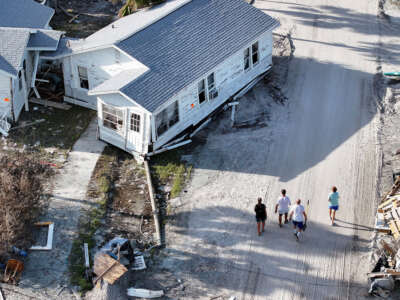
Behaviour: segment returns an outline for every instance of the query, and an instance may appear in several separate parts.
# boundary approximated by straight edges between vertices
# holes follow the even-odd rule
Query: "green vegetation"
[[[157,184],[162,185],[168,184],[172,184],[171,192],[170,197],[173,198],[178,196],[182,190],[184,186],[186,179],[190,178],[192,166],[187,166],[181,161],[181,157],[180,150],[172,150],[160,154],[152,158],[151,162],[152,174]]]
[[[93,287],[91,282],[85,279],[85,273],[83,247],[83,243],[88,243],[89,251],[95,247],[94,234],[100,227],[107,211],[108,195],[112,188],[113,176],[113,167],[117,160],[117,149],[109,146],[107,146],[104,150],[96,165],[92,178],[96,186],[95,190],[91,192],[91,197],[99,199],[96,206],[87,211],[80,221],[79,232],[77,237],[73,243],[69,259],[69,267],[71,284],[80,286],[81,292],[85,292],[89,290]],[[92,264],[92,256],[91,258],[91,266]]]

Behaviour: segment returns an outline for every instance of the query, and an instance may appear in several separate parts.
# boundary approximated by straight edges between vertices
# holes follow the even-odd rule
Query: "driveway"
[[[375,75],[378,65],[376,58],[379,36],[377,21],[377,1],[352,1],[342,0],[331,2],[321,0],[285,1],[257,1],[253,5],[280,19],[283,28],[290,29],[296,50],[290,64],[286,89],[287,101],[284,107],[273,103],[261,82],[246,96],[263,100],[271,113],[268,127],[226,131],[223,119],[208,126],[205,143],[196,147],[193,176],[186,193],[181,197],[182,206],[177,210],[176,220],[167,233],[167,250],[170,255],[163,267],[173,270],[185,283],[185,299],[208,299],[218,296],[235,296],[240,299],[362,299],[367,290],[368,249],[377,198],[376,186],[379,168],[377,138],[378,117],[375,106]],[[295,242],[291,226],[278,227],[277,216],[272,213],[281,188],[286,188],[293,202],[297,198],[309,201],[309,226],[302,242]],[[261,237],[257,236],[253,209],[258,196],[265,197],[269,216],[266,231]],[[332,185],[337,185],[341,198],[337,226],[330,226],[327,198]]]

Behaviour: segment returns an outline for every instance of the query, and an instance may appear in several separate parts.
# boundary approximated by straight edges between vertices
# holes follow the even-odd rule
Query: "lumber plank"
[[[54,223],[50,221],[45,221],[47,222],[38,222],[33,224],[36,226],[48,226]]]
[[[52,101],[40,99],[34,98],[29,98],[29,101],[33,103],[45,106],[50,106],[56,108],[65,110],[69,110],[72,106],[69,105],[65,103],[60,103]]]
[[[396,253],[384,240],[381,240],[380,242],[383,247],[387,253],[389,253],[390,256],[393,257],[397,254]]]
[[[385,206],[392,205],[393,205],[393,199],[388,199],[390,200],[387,200],[383,202],[380,204],[379,204],[378,208],[380,209],[384,209],[387,207]]]
[[[98,275],[102,275],[102,278],[110,284],[112,284],[121,277],[124,273],[128,271],[126,267],[121,264],[116,260],[112,258],[108,255],[104,253],[101,253],[97,255],[96,256],[94,264],[94,273]]]
[[[400,276],[400,272],[395,272],[391,273],[393,272],[388,273],[384,272],[375,272],[373,273],[369,273],[368,276],[370,278],[380,277],[389,276]]]
[[[399,230],[395,221],[393,220],[389,222],[389,226],[393,235],[396,240],[399,238],[400,234]]]

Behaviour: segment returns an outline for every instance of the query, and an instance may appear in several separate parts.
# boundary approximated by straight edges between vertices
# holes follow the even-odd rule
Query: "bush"
[[[25,248],[29,247],[32,241],[32,226],[37,220],[41,211],[42,204],[40,200],[43,189],[43,186],[41,178],[50,174],[50,170],[48,166],[41,164],[35,159],[24,154],[20,154],[9,156],[4,156],[0,158],[0,256],[4,255],[10,250],[11,246],[16,246],[20,248]]]

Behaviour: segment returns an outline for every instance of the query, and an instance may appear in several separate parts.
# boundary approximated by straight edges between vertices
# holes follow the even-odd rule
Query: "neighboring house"
[[[10,121],[17,121],[23,108],[28,109],[28,96],[33,88],[37,94],[35,87],[36,73],[39,61],[39,55],[40,51],[52,51],[57,50],[61,32],[51,30],[49,23],[54,13],[52,9],[30,0],[0,0],[0,133],[7,135],[10,128]]]
[[[194,130],[221,106],[271,68],[272,60],[272,30],[280,25],[276,20],[242,0],[174,0],[120,19],[83,40],[63,39],[57,52],[40,54],[43,59],[55,59],[62,62],[65,88],[65,101],[96,109],[98,113],[99,138],[133,154],[137,157],[142,157],[151,152],[161,150],[178,136],[189,130]]]

